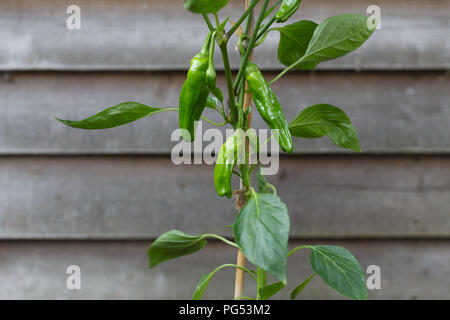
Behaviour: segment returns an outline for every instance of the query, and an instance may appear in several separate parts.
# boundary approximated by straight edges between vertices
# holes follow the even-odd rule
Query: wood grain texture
[[[166,262],[149,271],[146,251],[149,241],[107,242],[88,241],[82,242],[71,241],[51,242],[40,241],[27,242],[21,241],[11,242],[0,242],[0,299],[189,299],[198,281],[202,275],[211,271],[217,266],[226,263],[233,263],[235,259],[235,249],[215,242],[209,242],[203,250],[193,255]],[[369,299],[450,299],[450,241],[332,241],[324,240],[320,243],[341,245],[352,251],[361,263],[365,272],[368,265],[378,265],[381,269],[381,290],[369,290]],[[308,261],[308,251],[301,250],[288,259],[288,289],[274,296],[275,299],[289,299],[289,292],[312,273]],[[215,275],[206,291],[205,299],[231,299],[233,292],[233,269],[223,269]],[[344,298],[325,285],[319,277],[315,277],[297,299],[342,299]],[[81,290],[66,290],[67,266],[75,264],[81,267]],[[251,278],[246,277],[244,294],[254,296],[255,286]],[[290,248],[305,243],[291,241]]]
[[[78,120],[94,114],[107,107],[126,101],[135,101],[158,107],[177,107],[180,88],[185,78],[185,73],[26,73],[8,74],[0,83],[0,142],[0,154],[114,154],[127,153],[150,154],[169,154],[176,142],[170,142],[171,132],[179,126],[177,112],[164,113],[110,130],[87,131],[69,128],[56,121],[53,116],[65,119]],[[285,111],[288,120],[292,120],[301,109],[319,103],[330,103],[343,109],[351,118],[359,134],[362,150],[367,153],[450,153],[450,138],[449,78],[443,73],[437,72],[403,73],[321,73],[312,74],[291,74],[272,85]],[[295,153],[336,153],[349,152],[334,145],[328,138],[318,139],[295,139]],[[255,112],[253,125],[257,128],[268,128]],[[216,121],[222,121],[210,110],[206,110],[206,115]],[[220,76],[217,83],[224,88],[224,78]],[[275,73],[266,73],[266,79],[272,78]],[[204,128],[211,127],[205,123]]]
[[[66,25],[66,9],[70,2],[53,0],[36,1],[28,0],[15,0],[0,2],[0,27],[2,31],[0,45],[0,70],[185,70],[191,57],[198,51],[206,31],[204,23],[198,16],[185,11],[180,0],[162,1],[155,0],[143,1],[139,0],[121,1],[81,0],[77,2],[81,9],[81,30],[67,30]],[[448,20],[449,0],[420,1],[416,0],[376,1],[381,10],[381,30],[377,30],[369,42],[356,52],[337,60],[320,64],[319,69],[374,69],[378,70],[393,69],[445,69],[449,67],[449,24]],[[339,2],[339,7],[334,0],[305,1],[291,21],[310,19],[319,22],[329,16],[349,12],[366,14],[367,7],[375,3],[369,0],[347,0]],[[278,69],[282,67],[275,57],[279,38],[278,32],[271,32],[263,46],[259,47],[255,56],[256,62],[267,69]],[[229,15],[235,22],[242,11],[242,0],[233,0],[221,13],[222,19]],[[231,55],[232,67],[238,66],[238,53]],[[232,49],[237,42],[233,39],[229,45]]]
[[[154,238],[171,229],[178,229],[191,234],[212,232],[230,237],[232,231],[224,226],[232,223],[235,216],[234,201],[217,197],[213,184],[213,166],[199,165],[173,165],[169,157],[6,157],[0,158],[0,204],[0,239],[62,239],[66,238],[127,239]],[[282,158],[278,175],[267,178],[276,186],[283,201],[287,204],[291,219],[291,238],[367,238],[400,237],[416,238],[448,237],[450,233],[450,221],[448,217],[450,210],[450,158],[443,156],[423,157],[306,156]],[[232,184],[238,188],[238,180]]]

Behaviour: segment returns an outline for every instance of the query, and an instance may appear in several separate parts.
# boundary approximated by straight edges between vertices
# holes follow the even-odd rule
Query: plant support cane
[[[210,125],[219,127],[230,126],[234,131],[216,151],[217,157],[212,182],[218,195],[229,198],[235,194],[238,213],[231,225],[234,242],[220,235],[209,233],[190,235],[178,230],[171,230],[158,237],[148,248],[149,267],[153,268],[165,261],[196,253],[207,245],[207,239],[214,238],[238,250],[236,264],[226,263],[213,269],[201,277],[192,295],[193,300],[202,299],[214,275],[224,268],[232,268],[236,270],[234,299],[266,300],[286,288],[287,280],[286,273],[288,258],[299,251],[309,250],[309,261],[312,271],[299,279],[294,279],[298,284],[289,296],[294,300],[313,279],[320,278],[333,289],[352,299],[367,299],[367,292],[364,274],[360,265],[351,252],[340,246],[304,244],[288,251],[289,230],[291,225],[287,206],[282,201],[275,187],[266,180],[259,151],[271,139],[276,139],[282,152],[291,153],[294,148],[293,138],[320,138],[326,135],[338,146],[358,152],[360,148],[358,136],[349,118],[343,110],[333,105],[321,103],[301,108],[296,116],[289,121],[271,85],[291,70],[313,70],[321,62],[339,58],[357,49],[368,39],[376,28],[377,22],[361,14],[342,14],[330,17],[319,23],[308,20],[299,20],[289,24],[280,25],[293,17],[301,8],[301,0],[279,0],[269,7],[269,0],[245,0],[245,10],[233,25],[230,16],[221,21],[218,12],[227,5],[228,0],[185,0],[186,14],[196,14],[206,25],[202,43],[198,40],[199,50],[192,60],[179,97],[179,105],[163,108],[151,106],[136,102],[124,102],[106,109],[92,116],[79,121],[56,119],[73,128],[90,130],[112,128],[167,111],[177,111],[181,139],[187,142],[203,138],[195,135],[197,121],[204,120]],[[263,73],[264,69],[252,62],[253,50],[265,41],[267,34],[274,31],[279,32],[278,59],[285,68],[270,81],[265,80]],[[227,100],[216,82],[216,72],[213,58],[216,45],[220,50],[226,83]],[[267,141],[262,140],[251,126],[252,114],[256,110],[272,133]],[[233,78],[229,57],[228,44],[231,39],[236,40],[241,59],[237,75]],[[250,296],[243,296],[244,280],[246,276],[256,282],[257,290]],[[205,117],[205,107],[217,113],[222,122],[215,122]],[[233,190],[232,178],[233,174],[240,178],[240,187]],[[257,187],[252,185],[252,176],[257,180]],[[253,164],[250,160],[253,156],[257,159]]]
[[[244,284],[244,278],[245,272],[241,269],[237,268],[235,278],[235,291],[234,295],[235,299],[243,296]],[[251,106],[251,94],[248,92],[244,92],[243,110],[244,114]],[[245,266],[246,259],[245,256],[240,249],[238,249],[237,256],[237,260],[236,264],[240,266]],[[247,28],[246,33],[252,32],[253,16],[253,12],[251,12],[247,18]],[[240,211],[245,203],[245,197],[244,195],[242,204],[239,194],[236,200],[236,208]],[[251,110],[247,117],[247,121],[248,127],[251,127]],[[250,5],[250,0],[245,0],[245,10],[249,10],[248,9]],[[253,59],[252,58],[252,52],[250,52],[249,60]],[[248,150],[248,145],[246,141],[246,150]],[[246,82],[245,84],[245,88],[248,89]],[[241,181],[241,188],[243,187],[242,180]]]

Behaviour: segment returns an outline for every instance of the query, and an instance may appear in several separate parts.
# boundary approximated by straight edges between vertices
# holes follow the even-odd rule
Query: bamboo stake
[[[244,282],[244,277],[245,273],[242,269],[236,268],[235,283],[235,292],[234,296],[235,298],[243,296]],[[245,111],[251,106],[252,102],[252,97],[250,92],[247,92],[248,88],[247,82],[245,82],[245,89],[246,91],[244,95],[243,110]],[[240,266],[245,266],[246,260],[245,256],[240,249],[238,249],[237,256],[237,260],[236,264]],[[237,194],[236,207],[239,210],[244,206],[245,202],[245,195]],[[247,119],[248,127],[251,128],[252,112],[249,112]],[[245,10],[247,10],[250,4],[250,0],[245,0]],[[252,60],[253,52],[251,52],[249,59]],[[248,150],[248,142],[246,139],[246,150]],[[248,18],[253,20],[253,15]],[[241,190],[243,187],[242,180],[241,182]],[[254,25],[252,20],[251,25]]]

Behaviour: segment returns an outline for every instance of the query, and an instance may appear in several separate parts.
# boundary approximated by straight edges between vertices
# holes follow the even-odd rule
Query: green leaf
[[[340,14],[342,15],[333,16],[326,19],[318,25],[314,32],[304,55],[300,61],[303,62],[320,62],[340,57],[360,47],[372,34],[375,28],[369,29],[367,22],[368,17],[360,14]]]
[[[195,290],[191,299],[194,300],[201,300],[206,290],[206,289],[215,273],[220,270],[226,267],[231,267],[238,268],[242,270],[243,270],[249,274],[256,280],[256,278],[253,273],[253,272],[246,268],[245,267],[234,264],[225,264],[223,265],[218,267],[211,272],[202,276],[200,280],[197,285],[196,290]]]
[[[175,111],[179,109],[175,108],[157,108],[151,107],[135,102],[124,102],[104,110],[90,117],[80,121],[64,120],[57,118],[56,119],[69,126],[74,128],[90,130],[95,129],[106,129],[126,124],[151,115],[164,111]]]
[[[303,20],[278,28],[272,29],[280,32],[280,40],[278,48],[278,58],[281,63],[287,66],[289,66],[293,64],[302,57],[305,53],[309,43],[318,24],[312,21],[307,20]],[[314,69],[318,62],[305,62],[296,64],[293,68],[300,70],[309,70]]]
[[[152,268],[158,264],[167,260],[191,254],[203,248],[207,242],[205,238],[210,237],[220,240],[227,244],[238,248],[237,244],[224,238],[224,237],[214,234],[188,235],[178,230],[172,230],[165,233],[155,240],[149,248],[148,251],[148,255],[150,263],[150,268]]]
[[[315,275],[316,274],[313,274],[309,277],[294,289],[291,293],[291,299],[295,299],[298,295],[306,286],[311,280]]]
[[[235,236],[236,242],[250,262],[274,275],[282,282],[286,284],[286,271],[287,249],[290,223],[286,205],[276,196],[272,194],[262,193],[254,193],[241,210],[233,224],[233,232]]]
[[[256,174],[257,176],[257,180],[258,192],[261,193],[268,193],[269,191],[267,185],[267,181],[263,174],[262,176],[261,169],[261,167],[259,167]]]
[[[344,248],[339,246],[334,246],[319,245],[315,246],[308,246],[311,248],[310,259],[310,264],[313,270],[330,286],[342,294],[350,298],[361,300],[367,299],[367,292],[363,270],[358,262],[351,252]]]
[[[229,16],[224,20],[223,20],[219,27],[219,32],[223,33],[226,25],[227,23],[230,18]]]
[[[228,3],[228,0],[184,0],[184,7],[188,10],[195,13],[204,13],[204,14],[217,12],[222,8]]]
[[[327,104],[318,104],[304,109],[297,115],[293,121],[289,123],[289,130],[293,136],[307,138],[317,138],[328,135],[335,144],[344,148],[350,149],[355,151],[360,152],[360,147],[357,133],[350,120],[346,114],[340,109],[334,106]]]
[[[277,293],[284,288],[285,284],[281,282],[277,282],[266,286],[260,287],[258,290],[258,295],[260,300],[266,300],[268,299]]]
[[[204,105],[208,108],[216,110],[220,110],[220,107],[219,103],[220,103],[218,98],[214,96],[208,96],[207,98],[206,105]]]
[[[150,263],[150,268],[152,268],[158,264],[167,260],[194,253],[202,249],[207,243],[204,235],[193,235],[195,236],[188,235],[178,230],[171,230],[158,237],[151,245],[148,250],[148,255]]]

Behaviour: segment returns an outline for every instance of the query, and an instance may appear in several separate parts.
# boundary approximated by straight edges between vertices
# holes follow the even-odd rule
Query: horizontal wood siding
[[[235,262],[235,249],[215,242],[209,242],[203,250],[193,255],[166,262],[149,270],[146,254],[148,241],[115,241],[107,242],[89,241],[51,241],[22,241],[10,242],[0,242],[0,298],[5,299],[11,298],[76,299],[189,299],[202,275],[212,271],[218,265]],[[328,244],[341,245],[351,250],[360,261],[364,271],[371,265],[378,265],[381,270],[381,289],[369,290],[369,299],[450,299],[450,275],[448,267],[450,263],[450,241],[340,241],[324,240]],[[278,299],[289,299],[289,293],[312,273],[308,261],[308,251],[300,250],[288,259],[288,287],[273,298]],[[234,269],[225,269],[218,272],[213,278],[205,294],[205,299],[230,299],[234,291]],[[297,299],[344,299],[337,292],[325,285],[319,277],[315,277]],[[70,290],[66,289],[67,267],[75,264],[81,267],[81,290]],[[245,277],[245,295],[254,296],[255,288],[254,281],[249,277]],[[290,241],[290,248],[300,245],[319,243],[312,241]]]
[[[86,131],[69,128],[56,121],[53,117],[76,120],[92,115],[107,107],[126,101],[135,101],[158,107],[177,107],[179,93],[185,77],[184,73],[157,73],[21,73],[9,75],[6,80],[0,81],[0,112],[5,115],[0,118],[0,154],[108,154],[133,153],[168,154],[176,142],[170,142],[171,133],[178,125],[178,113],[170,112],[156,115],[125,126],[108,130]],[[450,153],[450,116],[448,100],[449,77],[442,72],[360,73],[325,73],[312,74],[290,74],[274,84],[273,88],[285,110],[288,119],[292,120],[301,109],[319,103],[330,103],[342,108],[352,120],[359,134],[362,150],[367,153],[415,153]],[[319,139],[295,139],[295,153],[349,153],[338,147],[326,137]],[[257,128],[268,128],[256,113],[253,124]],[[213,111],[206,109],[206,115],[216,121],[221,121]],[[220,77],[218,84],[224,86],[224,78]],[[275,73],[266,73],[269,80]],[[205,122],[202,128],[212,127]]]
[[[175,166],[168,157],[7,157],[0,159],[0,185],[4,187],[0,195],[0,237],[17,239],[104,238],[114,239],[153,238],[170,229],[176,228],[189,233],[214,232],[230,236],[229,229],[224,227],[231,223],[236,213],[232,201],[218,197],[215,192],[212,178],[214,166],[188,165]],[[282,158],[278,175],[267,178],[277,186],[281,199],[287,203],[292,220],[291,237],[298,238],[356,237],[360,238],[405,237],[447,237],[450,232],[450,201],[450,158],[446,157],[330,157],[311,156],[307,157]],[[233,187],[239,188],[236,180]]]
[[[157,107],[177,107],[179,94],[190,58],[199,50],[206,28],[198,16],[185,12],[181,1],[135,0],[80,0],[75,3],[81,7],[82,29],[71,31],[66,28],[66,9],[73,1],[41,0],[0,1],[0,299],[188,299],[201,276],[220,264],[235,262],[235,250],[213,240],[200,253],[148,269],[146,250],[151,241],[162,233],[174,228],[190,233],[214,232],[231,238],[230,224],[235,216],[234,201],[216,197],[212,179],[213,167],[205,165],[174,165],[169,156],[175,143],[170,141],[171,132],[178,124],[176,112],[164,113],[113,130],[83,131],[67,128],[52,117],[77,120],[124,101],[136,101]],[[357,154],[338,148],[327,138],[307,140],[295,138],[295,155],[281,157],[279,174],[268,177],[289,209],[291,220],[290,247],[307,243],[325,243],[342,245],[353,251],[365,270],[370,265],[381,266],[382,289],[369,291],[369,299],[450,299],[450,128],[449,83],[450,49],[449,0],[382,0],[375,2],[367,0],[305,0],[293,21],[309,18],[318,22],[329,16],[346,12],[365,13],[371,3],[381,6],[381,28],[357,51],[337,60],[322,63],[315,72],[291,72],[272,86],[290,121],[302,109],[313,104],[330,103],[343,109],[350,117],[358,132],[363,153]],[[269,81],[284,67],[276,59],[279,34],[272,31],[263,45],[255,50],[255,58]],[[233,290],[233,270],[223,270],[216,275],[206,293],[206,298],[231,298]],[[289,260],[289,290],[311,275],[306,252],[300,251]],[[316,277],[299,298],[305,299],[332,299],[341,297]],[[82,291],[66,290],[66,267],[72,264],[80,265],[82,272]],[[237,20],[243,0],[231,0],[221,16]],[[247,279],[245,295],[254,295],[254,284]],[[239,62],[237,52],[231,52],[231,64],[235,69]],[[255,114],[254,127],[265,128],[263,121]],[[218,84],[224,89],[224,74],[218,72]],[[213,120],[220,121],[209,109],[206,115]],[[287,299],[290,290],[274,297]],[[236,45],[236,40],[230,40],[230,50]]]
[[[47,0],[37,2],[29,0],[0,1],[0,28],[2,35],[0,46],[0,69],[7,70],[184,70],[192,56],[198,51],[207,30],[203,21],[193,14],[186,13],[179,0],[162,1],[156,0],[145,1],[135,0],[124,1],[80,0],[76,2],[80,7],[82,15],[81,30],[68,30],[65,23],[67,18],[66,7],[72,3],[67,1]],[[365,14],[369,5],[376,4],[381,8],[381,29],[376,32],[369,42],[356,52],[337,60],[320,64],[319,69],[374,69],[378,70],[393,69],[444,69],[449,67],[448,34],[448,13],[450,8],[448,0],[419,1],[401,0],[380,0],[375,3],[370,0],[350,0],[340,1],[338,6],[334,0],[304,1],[292,21],[307,19],[319,22],[329,16],[350,12]],[[276,57],[276,52],[279,36],[277,32],[272,32],[265,43],[255,51],[255,61],[268,69],[281,69]],[[229,16],[236,22],[242,9],[242,0],[233,0],[223,11],[222,18]],[[235,68],[238,64],[238,53],[231,55],[231,62]],[[236,41],[232,40],[229,46],[234,48]]]

